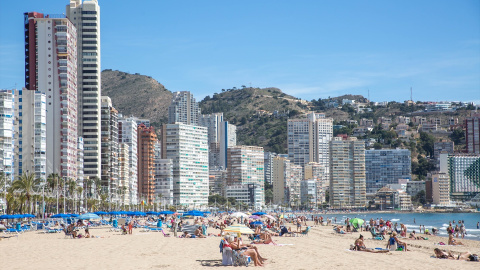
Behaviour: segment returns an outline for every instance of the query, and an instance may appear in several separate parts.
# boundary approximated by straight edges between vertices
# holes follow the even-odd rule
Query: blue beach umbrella
[[[2,215],[1,214],[0,219],[12,219],[19,218],[19,215],[12,215],[6,214],[8,215]]]
[[[254,215],[261,216],[267,214],[263,212],[256,212],[251,214]]]
[[[35,218],[35,215],[29,214],[24,214],[23,217],[28,218]]]
[[[158,212],[151,211],[149,211],[145,213],[147,214],[145,215],[158,215]]]
[[[64,218],[71,217],[70,214],[59,213],[59,214],[52,215],[50,218]]]
[[[96,213],[94,214],[101,215],[107,215],[108,213],[104,211],[98,211],[93,213]]]
[[[72,216],[70,217],[77,217],[80,215],[72,213],[68,215]]]
[[[78,215],[78,219],[85,220],[96,219],[100,219],[100,216],[96,215],[98,214],[92,213],[85,213],[87,214],[83,214],[79,216]]]
[[[160,214],[169,215],[174,214],[174,212],[170,211],[162,211],[158,213]]]
[[[258,225],[264,225],[264,223],[260,221],[256,221],[252,222],[249,224],[257,226]]]

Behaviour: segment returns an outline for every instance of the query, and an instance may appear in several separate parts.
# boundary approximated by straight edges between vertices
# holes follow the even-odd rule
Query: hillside
[[[109,96],[112,100],[113,106],[121,113],[126,116],[133,115],[137,117],[150,119],[153,126],[158,127],[163,123],[167,121],[168,115],[168,107],[171,101],[172,93],[165,88],[162,84],[148,76],[137,74],[131,74],[115,70],[104,70],[101,75],[102,77],[102,96]]]
[[[266,151],[273,151],[279,153],[286,153],[287,131],[287,118],[306,112],[306,102],[284,93],[280,89],[274,88],[249,88],[245,87],[241,89],[225,91],[220,93],[215,93],[212,98],[208,96],[199,103],[203,114],[219,112],[223,112],[226,120],[237,126],[237,145],[254,145],[264,147]]]

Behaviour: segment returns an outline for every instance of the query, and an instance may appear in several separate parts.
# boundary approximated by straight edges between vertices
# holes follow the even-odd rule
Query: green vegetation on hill
[[[280,90],[276,88],[251,88],[243,87],[240,89],[228,89],[219,93],[215,93],[213,97],[207,96],[199,103],[203,114],[224,112],[224,119],[237,126],[237,145],[252,145],[264,147],[265,151],[272,151],[278,153],[286,153],[287,131],[287,121],[288,117],[294,117],[295,115],[305,113],[306,106],[302,104],[300,100],[284,93]]]

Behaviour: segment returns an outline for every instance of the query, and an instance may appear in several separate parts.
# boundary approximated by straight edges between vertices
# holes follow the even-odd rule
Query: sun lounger
[[[304,236],[303,235],[309,236],[308,235],[308,234],[310,230],[310,226],[308,226],[305,230],[300,233],[300,235]]]

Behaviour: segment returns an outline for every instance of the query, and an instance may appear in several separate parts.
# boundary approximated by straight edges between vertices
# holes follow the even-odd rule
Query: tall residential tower
[[[75,65],[77,70],[76,84],[78,88],[78,136],[84,137],[84,177],[101,177],[101,89],[101,71],[100,38],[100,8],[97,0],[86,0],[82,2],[81,0],[70,0],[70,4],[66,6],[66,15],[76,28],[76,43],[77,52]]]

